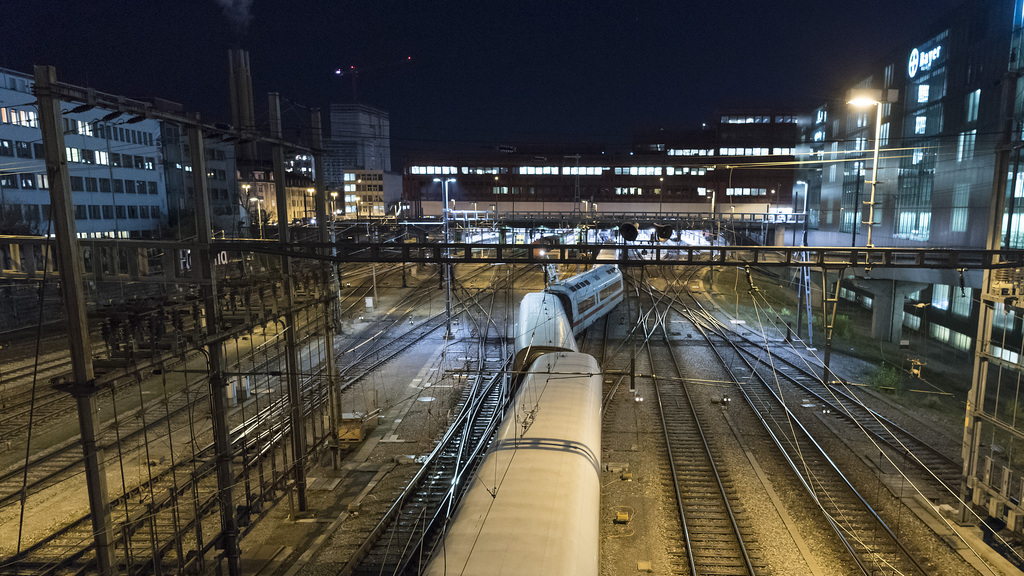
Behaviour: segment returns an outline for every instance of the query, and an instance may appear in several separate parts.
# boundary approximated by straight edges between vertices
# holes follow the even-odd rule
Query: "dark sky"
[[[697,128],[720,106],[815,106],[901,44],[920,41],[935,19],[960,2],[956,0],[766,1],[740,0],[695,1],[599,0],[569,2],[522,0],[499,2],[228,0],[108,1],[26,0],[7,3],[0,19],[0,66],[28,72],[35,63],[55,65],[61,80],[134,97],[159,97],[180,102],[211,120],[228,121],[227,48],[238,46],[250,50],[258,115],[270,90],[298,103],[325,107],[329,101],[352,100],[351,82],[333,75],[336,67],[364,67],[358,83],[358,100],[390,111],[395,146],[404,151],[454,144],[467,147],[530,141],[628,143],[635,128]]]

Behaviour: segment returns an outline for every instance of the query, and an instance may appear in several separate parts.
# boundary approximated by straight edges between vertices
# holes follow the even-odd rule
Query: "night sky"
[[[267,91],[277,91],[293,102],[325,108],[330,101],[352,101],[352,82],[333,73],[338,67],[360,66],[357,101],[389,110],[396,156],[421,149],[493,147],[495,143],[548,142],[628,144],[635,129],[699,127],[720,106],[816,106],[902,44],[919,41],[938,17],[960,2],[953,0],[864,0],[855,3],[801,0],[766,2],[739,0],[654,2],[646,0],[569,2],[522,0],[499,2],[225,0],[72,2],[65,0],[28,0],[7,3],[0,19],[0,66],[31,73],[33,63],[55,65],[60,80],[137,98],[159,97],[179,102],[212,121],[229,121],[226,50],[238,46],[250,51],[258,116],[264,113]]]

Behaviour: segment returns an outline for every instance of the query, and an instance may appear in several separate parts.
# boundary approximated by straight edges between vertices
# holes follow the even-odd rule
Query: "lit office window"
[[[951,312],[955,315],[963,317],[967,317],[970,315],[972,291],[972,288],[964,286],[962,295],[959,289],[956,290],[951,303]]]
[[[1001,328],[1007,328],[1012,329],[1015,318],[1015,312],[1012,310],[1007,311],[1003,302],[995,303],[994,305],[992,320],[994,326]]]
[[[913,330],[920,330],[921,318],[912,314],[905,313],[903,323],[904,326]]]
[[[971,130],[960,134],[958,138],[957,155],[957,162],[959,162],[972,159],[974,153],[976,136],[977,130]]]
[[[941,342],[948,342],[950,337],[950,331],[948,327],[941,326],[936,324],[931,324],[929,327],[929,334],[932,338],[937,340]]]
[[[968,203],[970,192],[970,183],[959,183],[954,186],[952,207],[951,214],[951,232],[965,232],[967,228],[968,216]]]
[[[1019,363],[1019,354],[1011,350],[1008,350],[998,346],[991,346],[990,355],[1014,364]]]
[[[977,121],[979,109],[981,89],[978,89],[968,94],[966,106],[966,115],[965,122],[972,122]]]
[[[925,134],[927,127],[927,118],[924,116],[917,116],[915,119],[915,134]]]
[[[935,308],[941,310],[948,310],[949,306],[950,286],[942,284],[934,284],[932,290],[932,298],[931,305]]]
[[[924,103],[928,102],[929,95],[930,89],[928,84],[922,84],[918,86],[917,103]]]
[[[954,347],[964,351],[968,351],[971,350],[972,338],[964,334],[955,331],[951,333],[951,337],[950,342]]]

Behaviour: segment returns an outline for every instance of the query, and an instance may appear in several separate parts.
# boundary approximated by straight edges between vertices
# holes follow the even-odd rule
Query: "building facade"
[[[389,215],[395,216],[396,212],[395,208],[401,197],[401,179],[399,175],[381,170],[350,170],[344,174],[344,217],[348,219],[380,219]]]
[[[608,154],[598,149],[531,147],[413,158],[404,175],[404,199],[415,213],[430,216],[440,214],[444,181],[448,181],[449,199],[457,210],[488,210],[500,213],[519,212],[676,213],[745,213],[792,212],[794,179],[793,160],[800,133],[798,115],[788,110],[739,110],[721,112],[712,127],[696,131],[660,131],[638,134],[631,153]]]
[[[388,113],[369,106],[357,104],[331,104],[330,109],[330,125],[329,136],[324,145],[324,176],[325,186],[331,190],[343,190],[346,174],[355,171],[391,171],[390,140],[390,121]]]
[[[336,215],[346,218],[383,218],[402,195],[401,177],[391,172],[390,129],[390,118],[387,112],[363,104],[332,104],[330,108],[330,125],[329,136],[324,144],[323,169],[325,186],[329,192],[337,194]]]
[[[118,237],[122,238],[157,237],[167,224],[167,204],[160,124],[154,120],[135,121],[123,116],[111,115],[109,110],[91,109],[63,114],[63,127],[77,233],[84,238]],[[5,233],[44,234],[49,230],[50,208],[49,185],[31,75],[0,69],[0,175],[0,192],[1,224]],[[64,105],[65,109],[75,109],[73,105]]]
[[[998,159],[1020,138],[1021,94],[1017,84],[1019,58],[1013,57],[1021,9],[1020,2],[970,3],[939,20],[930,34],[895,49],[870,75],[852,84],[816,110],[798,152],[809,168],[799,175],[801,200],[807,199],[811,245],[834,246],[986,247],[999,194],[1011,190],[1001,233],[1004,247],[1020,247],[1022,222],[1013,205],[1023,189],[1013,162],[1005,175]],[[982,275],[978,272],[916,270],[912,273],[861,269],[851,277],[844,294],[873,310],[875,337],[899,342],[905,331],[929,335],[966,353],[974,347],[973,325],[977,322]],[[876,103],[862,108],[848,103],[856,94],[873,94]],[[877,177],[872,158],[878,145]]]
[[[216,234],[231,237],[244,236],[250,220],[238,182],[235,152],[235,146],[209,139],[204,141],[205,161],[207,172],[207,185],[211,211],[211,222]],[[188,237],[196,228],[194,207],[195,203],[191,151],[187,135],[178,124],[163,122],[161,126],[161,139],[163,144],[165,177],[167,192],[169,226],[173,229],[179,229]]]
[[[1024,182],[1020,160],[1024,122],[1024,4],[1019,0],[967,3],[939,20],[929,33],[896,48],[869,76],[858,80],[817,110],[798,153],[807,155],[809,168],[800,176],[811,216],[811,245],[937,248],[1024,248],[1024,220],[1021,216]],[[849,268],[840,282],[840,296],[872,311],[874,336],[882,339],[947,346],[951,357],[974,365],[971,389],[967,395],[963,451],[966,472],[960,493],[973,510],[1006,522],[1008,531],[1024,531],[1024,470],[1016,456],[1024,442],[1015,398],[1020,396],[1023,348],[1020,294],[1024,293],[1024,279],[1018,271],[937,270],[919,269],[903,273],[877,268]],[[874,102],[867,109],[853,107],[851,95],[873,93]],[[965,505],[960,520],[971,517]],[[878,149],[877,175],[872,157]]]

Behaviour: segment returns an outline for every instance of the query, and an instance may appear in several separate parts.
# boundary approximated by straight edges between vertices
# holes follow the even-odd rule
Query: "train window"
[[[578,313],[582,315],[587,311],[595,306],[596,302],[596,296],[593,295],[589,297],[580,301],[578,305]]]
[[[600,292],[600,299],[603,301],[613,296],[618,290],[618,286],[614,284],[604,288]]]

